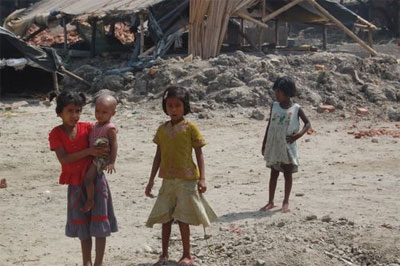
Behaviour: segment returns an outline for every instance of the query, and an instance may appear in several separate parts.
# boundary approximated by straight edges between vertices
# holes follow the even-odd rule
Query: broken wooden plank
[[[259,26],[265,29],[266,29],[270,28],[264,23],[254,18],[247,14],[242,11],[237,11],[235,14],[240,17],[244,19],[254,23]]]
[[[88,86],[89,87],[91,87],[91,84],[87,81],[75,74],[71,72],[66,69],[64,68],[66,67],[61,66],[59,70],[60,72],[65,74],[78,81]]]
[[[273,19],[282,13],[286,11],[296,5],[305,0],[295,0],[277,10],[273,12],[267,16],[262,18],[261,21],[265,23],[266,22],[272,19]]]

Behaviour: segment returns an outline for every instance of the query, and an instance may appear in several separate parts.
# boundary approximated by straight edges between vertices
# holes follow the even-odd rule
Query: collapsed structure
[[[64,52],[73,47],[68,41],[67,25],[74,25],[86,44],[78,48],[86,48],[94,56],[104,50],[108,51],[120,47],[126,47],[116,40],[115,29],[119,22],[127,26],[133,34],[133,43],[128,48],[131,52],[129,60],[124,68],[110,70],[107,74],[116,74],[130,71],[134,72],[152,65],[156,58],[165,55],[172,45],[186,47],[189,55],[198,56],[204,59],[217,56],[226,40],[227,33],[234,33],[244,39],[255,49],[262,49],[264,32],[271,28],[271,21],[275,21],[275,45],[279,44],[279,22],[295,22],[316,25],[321,27],[325,48],[327,41],[327,27],[334,26],[342,30],[372,55],[377,55],[372,47],[372,33],[377,27],[333,0],[171,0],[101,0],[97,1],[85,0],[43,0],[30,8],[18,12],[12,17],[6,20],[4,26],[15,32],[24,32],[24,37],[27,41],[45,29],[46,24],[39,26],[36,32],[20,31],[21,27],[25,28],[44,14],[47,14],[47,22],[57,20],[64,27]],[[250,23],[259,29],[259,41],[249,37],[243,29],[244,23]],[[365,30],[369,33],[369,45],[362,40],[350,30],[355,27]]]
[[[26,84],[30,84],[30,89],[37,92],[47,92],[57,88],[57,82],[58,78],[56,74],[61,65],[61,61],[53,49],[33,47],[27,44],[16,36],[16,35],[1,27],[0,28],[0,94],[11,93],[20,93],[26,90]]]

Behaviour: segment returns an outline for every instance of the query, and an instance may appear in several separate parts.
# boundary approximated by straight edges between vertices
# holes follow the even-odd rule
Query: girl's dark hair
[[[168,115],[166,107],[166,100],[169,98],[176,98],[180,99],[183,103],[184,109],[184,115],[185,115],[191,112],[189,94],[188,90],[182,87],[170,86],[164,91],[163,96],[162,106],[165,113]]]
[[[282,91],[287,97],[294,97],[296,94],[296,86],[294,80],[289,77],[279,77],[275,82],[273,86],[273,89]]]
[[[59,114],[63,111],[64,107],[70,104],[73,104],[77,106],[84,106],[86,103],[86,97],[84,93],[80,92],[81,93],[69,91],[63,91],[57,96],[56,103],[56,113]]]

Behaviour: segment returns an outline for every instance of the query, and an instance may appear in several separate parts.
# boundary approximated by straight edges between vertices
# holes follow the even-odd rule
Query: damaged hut
[[[333,26],[340,29],[372,55],[376,54],[372,47],[372,33],[376,27],[334,0],[172,0],[118,0],[114,1],[108,0],[93,1],[89,0],[43,0],[18,15],[18,19],[22,21],[32,19],[44,13],[55,15],[60,21],[63,28],[63,46],[64,52],[70,55],[72,50],[85,48],[87,53],[93,56],[100,53],[123,47],[130,51],[129,61],[124,68],[112,70],[108,73],[116,74],[127,71],[136,71],[151,66],[157,57],[165,55],[171,46],[186,48],[188,55],[199,56],[205,59],[217,56],[228,39],[227,34],[235,34],[246,40],[248,44],[255,49],[262,50],[265,35],[274,35],[275,45],[279,46],[279,23],[283,22],[288,23],[295,22],[316,25],[322,28],[321,34],[325,48],[327,41],[327,28]],[[74,25],[84,43],[79,47],[69,42],[68,25]],[[243,28],[244,22],[250,23],[260,30],[256,41]],[[126,29],[134,35],[129,37],[130,42],[122,43],[116,32],[121,29]],[[369,33],[368,41],[363,41],[351,30],[356,27],[364,30]],[[125,36],[129,33],[124,31],[120,36]],[[37,33],[45,29],[39,28]],[[31,31],[31,35],[38,34]]]
[[[57,83],[58,75],[55,73],[61,64],[60,58],[56,54],[53,49],[47,48],[43,48],[43,49],[31,46],[20,39],[14,34],[5,29],[0,26],[0,94],[13,94],[27,92],[35,92],[46,93],[54,89],[57,89]]]

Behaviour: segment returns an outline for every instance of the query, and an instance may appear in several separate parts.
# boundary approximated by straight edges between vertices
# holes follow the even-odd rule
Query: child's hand
[[[108,163],[110,164],[107,164],[104,168],[108,174],[112,174],[114,171],[114,173],[116,172],[115,167],[116,166],[112,163]]]
[[[101,157],[99,158],[107,157],[109,155],[110,151],[110,149],[108,145],[104,146],[103,144],[103,146],[93,147],[89,149],[91,149],[90,154],[95,157]]]
[[[147,185],[145,190],[145,194],[147,197],[154,198],[154,196],[151,192],[154,185],[154,181],[150,180]]]
[[[205,179],[200,179],[198,182],[198,191],[199,193],[203,193],[206,192],[207,188],[206,184]]]
[[[287,136],[286,139],[287,143],[291,144],[292,143],[294,142],[301,137],[299,134],[295,134],[291,136]]]

